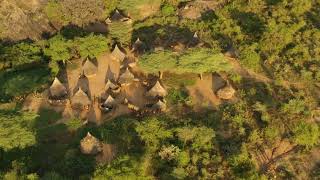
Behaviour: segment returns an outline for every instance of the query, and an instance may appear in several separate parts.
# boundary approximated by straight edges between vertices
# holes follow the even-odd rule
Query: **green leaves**
[[[145,121],[137,123],[137,125],[135,129],[139,135],[142,140],[152,149],[154,149],[158,147],[162,141],[173,136],[172,131],[168,130],[166,127],[165,123],[162,121],[161,121],[154,117],[150,118],[147,118]]]
[[[205,48],[194,48],[196,49],[191,49],[184,52],[180,55],[177,55],[170,51],[166,51],[156,52],[148,54],[142,56],[138,63],[139,66],[144,70],[148,72],[154,73],[160,71],[168,71],[176,73],[206,73],[210,72],[231,71],[231,66],[228,62],[223,55],[213,50]]]
[[[42,55],[41,48],[35,44],[27,43],[24,42],[10,46],[7,46],[1,47],[0,54],[0,70],[5,67],[9,67],[10,65],[14,68],[19,66],[21,65],[28,64],[36,62],[40,62],[41,59],[42,61]]]
[[[93,57],[97,57],[102,54],[102,53],[107,51],[109,42],[107,38],[105,36],[99,35],[90,34],[89,36],[76,38],[74,41],[75,48],[78,52],[81,57],[85,57],[89,56],[93,58]]]
[[[143,69],[145,71],[151,73],[155,73],[159,71],[173,71],[173,70],[176,66],[177,62],[177,58],[175,54],[173,52],[169,51],[160,51],[158,52],[157,52],[146,54],[143,55],[138,62],[139,67]]]
[[[227,72],[231,70],[231,66],[228,62],[223,55],[213,50],[204,48],[194,48],[196,49],[191,49],[183,53],[179,58],[177,67],[176,71],[180,73],[187,73],[185,72],[194,73],[203,73],[216,72],[227,71]]]
[[[50,57],[52,61],[61,61],[65,62],[70,59],[71,59],[72,55],[71,51],[72,47],[73,44],[71,40],[68,40],[64,38],[61,34],[59,34],[53,37],[54,38],[49,39],[48,43],[48,47],[44,49],[44,53],[45,55]]]
[[[320,132],[318,124],[314,123],[309,123],[302,121],[301,121],[294,127],[293,132],[294,136],[293,134],[292,140],[297,144],[300,145],[305,146],[308,148],[310,148],[317,144],[319,142]]]
[[[33,125],[37,116],[37,115],[32,113],[10,112],[0,112],[0,148],[5,149],[3,150],[8,151],[14,148],[18,148],[22,149],[26,147],[30,146],[36,143],[36,139],[34,130],[33,129]]]

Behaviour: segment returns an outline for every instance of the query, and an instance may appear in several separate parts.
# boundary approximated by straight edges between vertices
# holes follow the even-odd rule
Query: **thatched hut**
[[[90,134],[90,132],[88,132],[86,136],[80,142],[80,149],[83,154],[95,155],[96,154],[102,151],[102,143],[95,137]]]
[[[111,17],[111,21],[124,21],[128,20],[128,18],[124,16],[116,9],[114,13],[113,13]]]
[[[139,39],[141,38],[137,38],[137,39],[132,46],[132,47],[131,51],[134,52],[143,52],[145,49],[145,44]]]
[[[109,89],[113,90],[118,88],[118,86],[113,83],[108,79],[108,80],[105,86],[105,91],[108,91]]]
[[[62,84],[58,78],[55,78],[52,84],[49,89],[50,94],[50,98],[53,99],[61,99],[65,98],[67,94],[67,90],[65,86]]]
[[[86,107],[90,105],[91,103],[91,102],[87,94],[80,88],[79,89],[74,95],[71,100],[72,105],[78,107]]]
[[[227,100],[229,100],[233,98],[236,91],[235,90],[232,86],[228,85],[229,86],[225,86],[225,87],[218,90],[217,92],[217,96],[222,99]]]
[[[85,63],[83,65],[83,74],[88,77],[93,76],[97,74],[98,68],[88,57],[85,61]]]
[[[107,99],[104,101],[103,106],[106,107],[112,108],[115,104],[116,106],[116,102],[115,99],[111,96],[109,95]]]
[[[160,83],[158,80],[155,85],[146,93],[147,96],[156,97],[163,97],[167,95],[167,91],[164,88]]]
[[[162,112],[166,111],[167,107],[166,103],[160,100],[158,100],[158,102],[156,104],[152,105],[152,109],[162,111]]]
[[[124,73],[120,75],[119,80],[120,85],[123,86],[128,85],[135,79],[133,74],[130,72],[128,68],[127,68],[125,72]]]
[[[125,59],[126,55],[125,53],[121,51],[117,44],[116,44],[111,54],[115,59],[120,61],[121,62]]]

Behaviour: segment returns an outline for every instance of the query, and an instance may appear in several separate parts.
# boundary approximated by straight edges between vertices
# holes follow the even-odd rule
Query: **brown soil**
[[[191,97],[196,110],[200,110],[204,108],[202,107],[215,107],[219,105],[222,101],[214,94],[213,89],[214,83],[212,80],[212,76],[210,75],[205,75],[201,81],[199,78],[195,84],[195,85],[188,87],[187,88]]]
[[[155,3],[153,4],[144,4],[139,7],[138,8],[140,13],[141,19],[147,18],[148,17],[154,14],[159,11],[160,5],[161,4],[157,4]]]

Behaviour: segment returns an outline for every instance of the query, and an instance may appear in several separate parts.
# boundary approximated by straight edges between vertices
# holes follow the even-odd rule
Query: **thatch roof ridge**
[[[52,84],[49,89],[49,90],[51,94],[51,96],[55,96],[58,97],[63,96],[67,94],[67,90],[66,88],[56,76]]]
[[[131,72],[127,67],[126,70],[124,73],[120,75],[119,79],[119,83],[122,84],[129,83],[134,80],[134,74],[132,73]]]
[[[72,98],[72,103],[75,104],[89,105],[91,102],[87,94],[83,91],[81,87],[80,87],[77,92],[76,92]]]
[[[81,138],[80,144],[80,148],[82,153],[87,154],[95,154],[102,151],[102,143],[95,137],[89,132],[88,132],[86,136],[82,139]]]
[[[105,86],[105,90],[112,89],[116,88],[117,86],[112,82],[111,81],[109,78]]]
[[[111,54],[112,56],[121,62],[125,59],[126,55],[125,53],[121,51],[117,44],[116,44]]]
[[[196,31],[193,36],[193,38],[198,39],[199,37]]]
[[[87,57],[84,64],[83,65],[83,74],[88,77],[89,76],[95,75],[97,73],[98,69],[96,65]]]
[[[114,105],[115,101],[115,100],[110,94],[106,100],[105,99],[104,105]]]
[[[167,107],[165,102],[164,102],[159,99],[157,103],[156,103],[151,107],[154,109],[158,109],[162,111],[165,111]]]
[[[157,96],[162,96],[162,97],[167,95],[167,92],[164,88],[160,83],[158,80],[153,87],[147,92],[147,95],[156,97]]]

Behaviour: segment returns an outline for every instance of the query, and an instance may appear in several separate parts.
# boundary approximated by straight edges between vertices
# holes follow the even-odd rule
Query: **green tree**
[[[154,117],[150,118],[148,118],[141,122],[138,122],[136,127],[135,129],[137,132],[139,136],[146,144],[151,150],[155,150],[160,145],[162,141],[173,136],[172,131],[171,131],[166,127],[165,122],[161,121],[158,119]]]
[[[159,72],[159,78],[162,79],[163,73],[165,71],[174,71],[177,61],[176,56],[173,52],[169,51],[158,51],[160,52],[156,52],[145,54],[139,59],[138,64],[140,68],[146,72],[151,73],[155,73]]]
[[[47,46],[44,50],[44,54],[49,57],[50,57],[51,60],[56,62],[61,61],[65,62],[71,59],[72,55],[72,48],[73,44],[71,40],[68,40],[64,38],[61,34],[59,34],[48,40],[48,42]]]
[[[221,53],[218,53],[213,50],[204,48],[194,48],[196,49],[191,49],[181,55],[179,58],[177,66],[175,70],[179,73],[199,73],[201,79],[203,73],[216,72],[226,71],[227,72],[231,70],[231,66],[229,63]]]
[[[300,121],[293,129],[293,134],[294,134],[292,138],[295,143],[299,145],[305,146],[308,148],[310,148],[317,144],[319,141],[320,134],[319,127],[316,123],[307,123],[303,121]]]
[[[118,21],[114,21],[116,22],[112,22],[108,27],[109,27],[109,34],[112,39],[117,42],[120,42],[125,45],[129,45],[131,41],[132,33],[133,27],[132,29],[132,24],[129,22],[128,21],[124,22]]]
[[[74,42],[75,47],[81,57],[85,57],[89,56],[92,57],[96,57],[107,51],[109,42],[107,38],[105,36],[99,35],[90,34],[90,35],[84,37],[80,37],[75,39]]]
[[[33,128],[37,115],[32,113],[18,112],[5,112],[1,111],[0,114],[0,148],[4,149],[6,151],[10,150],[14,148],[18,148],[22,149],[26,147],[30,146],[36,143],[36,139],[34,130]]]
[[[21,65],[28,64],[36,62],[40,62],[42,58],[42,55],[41,48],[35,44],[22,42],[22,43],[17,44],[10,46],[4,46],[0,52],[0,70],[4,68],[13,67],[13,68],[17,67]]]

